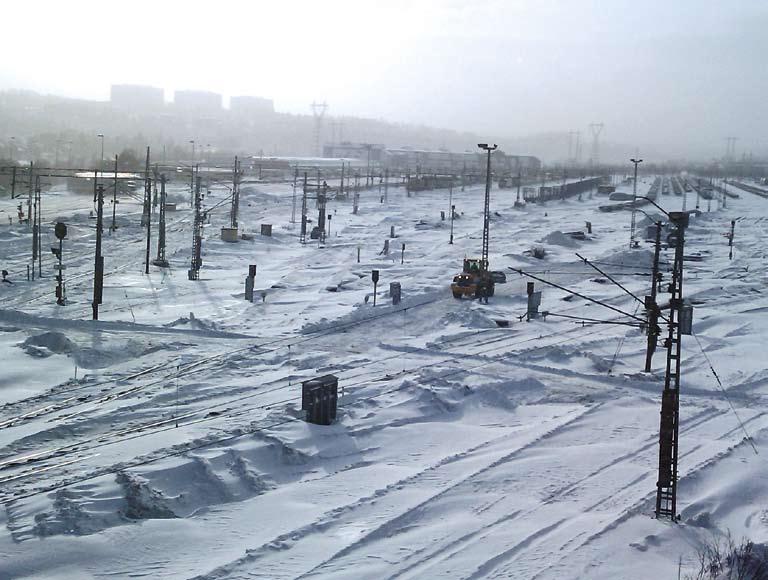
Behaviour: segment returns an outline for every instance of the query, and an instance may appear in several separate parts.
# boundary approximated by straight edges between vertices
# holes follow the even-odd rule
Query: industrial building
[[[344,142],[325,144],[323,150],[324,158],[335,158],[357,159],[394,169],[405,171],[454,172],[484,170],[484,156],[480,153],[471,151],[460,153],[452,152],[444,149],[430,150],[408,147],[388,148],[380,144]],[[537,174],[541,168],[541,161],[533,156],[509,155],[496,150],[493,154],[493,164],[496,172],[529,175]]]

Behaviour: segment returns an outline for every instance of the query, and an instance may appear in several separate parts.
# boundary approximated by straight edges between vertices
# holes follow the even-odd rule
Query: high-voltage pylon
[[[317,157],[322,157],[321,139],[323,119],[328,107],[327,102],[320,103],[314,102],[310,105],[314,116],[314,130],[313,134],[314,152]]]
[[[600,154],[599,137],[604,127],[604,123],[591,123],[589,127],[592,137],[591,163],[593,168],[598,168],[600,160]]]
[[[188,273],[189,280],[199,280],[199,271],[202,265],[201,253],[202,245],[203,218],[201,210],[201,176],[197,174],[195,182],[194,214],[193,237],[191,264]]]
[[[681,315],[683,308],[683,273],[684,233],[688,223],[688,214],[684,212],[669,212],[670,221],[675,227],[675,251],[671,282],[669,286],[670,298],[670,306],[668,322],[668,336],[665,342],[667,352],[664,390],[662,394],[659,441],[659,463],[655,514],[657,518],[667,517],[674,521],[678,518],[676,501],[678,466],[679,400],[681,356]]]

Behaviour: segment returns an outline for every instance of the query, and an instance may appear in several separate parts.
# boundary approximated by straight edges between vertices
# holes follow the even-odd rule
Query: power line
[[[543,312],[542,315],[559,317],[571,319],[584,323],[599,324],[608,324],[621,325],[633,327],[641,327],[641,323],[626,322],[622,321],[594,319],[585,317],[575,316],[549,312]]]
[[[699,338],[695,332],[691,331],[691,332],[695,339],[719,387],[736,418],[746,438],[756,455],[759,454],[757,449],[743,422],[735,408],[729,396],[711,362],[701,343]]]
[[[642,305],[645,305],[644,301],[638,297],[621,284],[615,280],[608,274],[592,263],[586,258],[585,258],[578,253],[574,254],[583,261],[587,265],[595,269],[599,273],[604,276],[610,281]]]
[[[570,294],[594,303],[614,311],[625,316],[632,318],[644,324],[646,321],[641,318],[609,305],[597,300],[568,289],[564,287],[548,281],[510,266],[508,268],[520,274],[554,287],[564,291]]]

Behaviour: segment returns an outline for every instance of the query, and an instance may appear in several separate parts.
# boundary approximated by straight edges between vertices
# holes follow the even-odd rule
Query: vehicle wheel
[[[455,291],[452,293],[454,298],[459,299],[463,298],[461,292],[455,292]]]

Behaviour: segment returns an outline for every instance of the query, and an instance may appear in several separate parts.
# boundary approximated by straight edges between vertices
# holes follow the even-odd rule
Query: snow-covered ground
[[[641,299],[648,291],[652,248],[629,249],[629,212],[599,213],[607,195],[514,207],[515,190],[492,190],[491,267],[508,273],[488,305],[453,299],[448,286],[465,256],[477,256],[481,243],[483,185],[453,190],[455,243],[449,245],[449,192],[443,189],[413,194],[392,187],[382,204],[378,190],[361,193],[360,213],[353,215],[351,201],[329,201],[330,234],[325,244],[298,242],[298,224],[291,224],[291,185],[244,185],[239,223],[253,238],[232,244],[219,240],[219,229],[230,220],[226,202],[209,214],[200,281],[187,280],[192,241],[188,190],[179,183],[169,190],[179,209],[168,213],[168,269],[143,270],[144,246],[139,204],[128,197],[118,207],[118,230],[104,235],[105,287],[99,322],[90,320],[94,233],[91,198],[60,190],[43,194],[44,249],[54,244],[51,224],[62,218],[70,227],[64,246],[68,306],[55,305],[52,254],[44,254],[43,279],[25,280],[31,235],[25,226],[6,224],[17,202],[0,199],[0,263],[15,284],[0,284],[0,500],[0,578],[599,578],[671,578],[694,567],[697,549],[715,532],[768,542],[768,467],[745,438],[746,429],[762,454],[768,437],[768,371],[765,364],[768,201],[747,192],[693,218],[687,236],[684,293],[695,304],[694,331],[728,392],[723,395],[694,336],[684,336],[680,439],[679,525],[653,519],[664,351],[658,348],[651,374],[642,373],[646,339],[638,328],[614,324],[582,324],[580,318],[631,322],[630,318],[537,282],[548,317],[525,322],[527,279],[507,269],[515,267],[642,317],[643,306],[576,257],[587,256]],[[335,373],[343,390],[337,422],[329,427],[306,424],[299,411],[302,379]],[[257,264],[256,301],[242,299],[248,264]],[[683,196],[660,194],[657,201],[667,210],[681,210]],[[403,303],[393,307],[387,289],[395,280],[403,286]],[[212,208],[229,194],[225,187],[213,187],[205,205]],[[728,259],[727,230],[737,217],[734,258]],[[583,239],[569,237],[589,220],[594,230]],[[370,273],[381,271],[375,308]],[[273,237],[258,234],[261,223],[273,224]],[[638,213],[640,239],[651,220]],[[533,246],[547,250],[543,260],[529,255]],[[643,195],[654,180],[649,176],[637,189]],[[381,253],[394,225],[389,256]],[[662,251],[665,272],[672,255]]]

